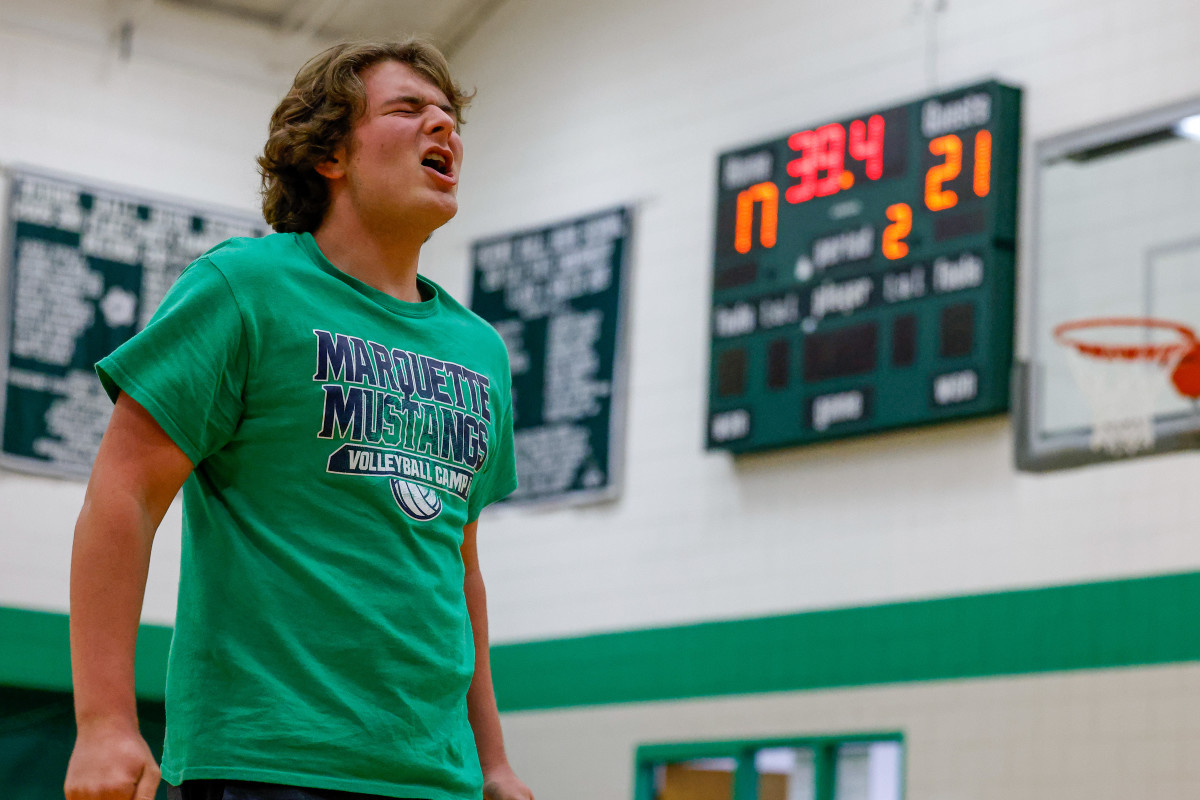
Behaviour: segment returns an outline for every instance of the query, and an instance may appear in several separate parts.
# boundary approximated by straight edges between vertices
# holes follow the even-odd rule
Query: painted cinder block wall
[[[737,459],[702,450],[715,161],[720,150],[989,76],[1024,87],[1027,191],[1032,142],[1065,131],[1200,95],[1200,6],[1189,0],[951,0],[862,0],[856,3],[507,0],[456,57],[457,71],[480,91],[465,131],[466,161],[460,216],[428,245],[424,269],[454,292],[465,295],[470,241],[625,202],[637,207],[628,343],[630,370],[624,490],[619,501],[590,507],[489,512],[480,530],[494,641],[503,644],[593,633],[1196,570],[1200,562],[1199,513],[1188,503],[1196,457],[1187,453],[1036,477],[1014,472],[1010,419],[996,418]],[[634,746],[644,741],[904,729],[909,741],[908,798],[1067,797],[1184,796],[1171,788],[1198,786],[1180,751],[1197,743],[1200,671],[1182,666],[507,713],[512,756],[542,796],[629,797]],[[119,63],[94,4],[63,1],[57,26],[26,23],[32,3],[5,4],[0,26],[0,164],[21,162],[226,206],[255,208],[253,162],[271,108],[298,62],[277,40],[212,19],[157,9],[130,61]],[[83,485],[0,471],[0,606],[66,611],[70,536]],[[173,620],[179,522],[176,508],[159,534],[144,618],[167,625]],[[1019,270],[1034,270],[1026,237]]]
[[[284,43],[263,32],[158,3],[135,20],[131,56],[121,60],[114,38],[119,21],[114,4],[69,0],[12,0],[0,6],[0,167],[33,166],[204,204],[257,213],[257,180],[253,158],[261,147],[271,109],[287,87],[300,61]],[[0,606],[65,611],[71,537],[85,488],[82,482],[36,477],[0,468]],[[178,502],[171,508],[156,541],[143,618],[168,625],[173,621],[178,577],[180,510]],[[0,274],[0,284],[8,290],[9,276]]]
[[[437,237],[437,274],[452,288],[464,288],[470,240],[618,203],[636,204],[626,477],[619,502],[583,509],[493,515],[483,544],[497,639],[526,639],[1188,570],[1200,562],[1200,540],[1188,534],[1200,515],[1183,501],[1196,463],[1193,455],[1161,457],[1051,475],[1022,475],[1012,468],[1012,424],[1004,417],[735,459],[702,450],[716,153],[803,127],[993,76],[1025,88],[1022,228],[1030,229],[1031,144],[1047,136],[1200,95],[1200,57],[1191,42],[1200,26],[1200,6],[1189,2],[1030,0],[934,4],[891,0],[839,3],[620,2],[597,4],[510,0],[458,60],[459,70],[480,89],[466,129],[466,172],[460,220]],[[1021,241],[1021,273],[1032,270],[1028,236]]]
[[[1031,228],[1032,143],[1049,136],[1200,95],[1199,6],[1188,2],[1021,0],[1014,2],[684,2],[592,4],[510,0],[456,63],[480,91],[466,132],[467,172],[477,187],[463,193],[461,220],[437,238],[437,276],[454,289],[466,287],[467,273],[440,270],[467,263],[470,240],[624,202],[637,206],[629,339],[631,346],[625,486],[619,502],[590,508],[495,514],[487,520],[481,554],[488,578],[495,639],[508,642],[1187,571],[1200,565],[1199,515],[1186,500],[1197,462],[1191,453],[1044,475],[1018,474],[1013,467],[1013,425],[1004,417],[736,459],[702,451],[716,154],[725,149],[991,76],[1023,87],[1025,156],[1021,225]],[[1197,667],[1180,665],[530,711],[505,715],[514,759],[545,793],[597,799],[631,795],[633,750],[644,742],[903,730],[907,741],[906,788],[909,798],[1186,796],[1200,790],[1200,777],[1182,755],[1197,743]],[[1035,268],[1027,236],[1019,253],[1023,283]]]

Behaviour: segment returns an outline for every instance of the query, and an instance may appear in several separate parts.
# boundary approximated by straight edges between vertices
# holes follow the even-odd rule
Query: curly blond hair
[[[442,91],[452,107],[458,124],[463,124],[463,112],[475,93],[466,93],[452,78],[445,57],[431,44],[416,37],[397,42],[349,42],[335,45],[311,59],[299,70],[291,88],[272,114],[267,142],[257,161],[262,179],[262,207],[265,220],[278,232],[313,232],[319,227],[329,206],[329,193],[326,181],[314,168],[330,157],[334,150],[348,139],[355,121],[366,111],[366,93],[360,75],[374,64],[392,60],[405,65]]]

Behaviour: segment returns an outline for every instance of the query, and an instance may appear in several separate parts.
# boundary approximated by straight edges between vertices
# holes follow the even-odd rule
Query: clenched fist
[[[505,766],[491,771],[485,775],[483,794],[486,800],[534,800],[532,792],[515,774],[509,767]]]
[[[67,800],[153,800],[160,780],[160,770],[147,744],[136,729],[123,725],[98,725],[81,727],[69,762],[64,790]]]

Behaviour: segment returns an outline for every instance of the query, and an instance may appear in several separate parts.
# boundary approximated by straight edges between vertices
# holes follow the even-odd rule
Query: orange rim
[[[1192,329],[1179,323],[1152,318],[1114,317],[1110,318],[1093,318],[1067,322],[1054,327],[1053,334],[1056,340],[1066,346],[1074,348],[1082,354],[1097,358],[1111,360],[1119,359],[1132,360],[1166,361],[1180,354],[1184,355],[1200,347],[1196,334]],[[1157,344],[1113,344],[1088,341],[1073,335],[1077,332],[1107,327],[1148,328],[1173,331],[1181,337],[1180,341]]]

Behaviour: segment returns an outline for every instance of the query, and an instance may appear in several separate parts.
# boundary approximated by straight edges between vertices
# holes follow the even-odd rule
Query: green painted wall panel
[[[1200,628],[1193,623],[1200,606],[1200,573],[1181,574],[842,609],[493,646],[492,661],[498,701],[502,711],[511,711],[769,692],[1200,661]],[[62,690],[70,688],[67,618],[60,614],[0,608],[0,685]],[[162,626],[143,626],[139,637],[137,679],[139,698],[161,700],[171,631]]]
[[[64,779],[76,736],[72,698],[70,693],[0,686],[0,796],[5,800],[62,800]],[[156,760],[161,759],[165,730],[165,709],[161,702],[147,701],[138,703],[138,725]],[[167,787],[161,783],[155,795],[156,800],[167,800]]]
[[[0,686],[6,686],[57,691],[71,690],[71,681],[68,616],[60,613],[7,608],[0,608]],[[156,625],[141,625],[139,630],[135,660],[135,679],[138,698],[144,700],[162,700],[164,696],[166,665],[173,628]]]
[[[492,657],[501,708],[515,710],[853,686],[1153,664],[1200,660],[1200,630],[1190,622],[1200,606],[1200,573],[1185,574],[836,610],[509,645],[494,649]]]

